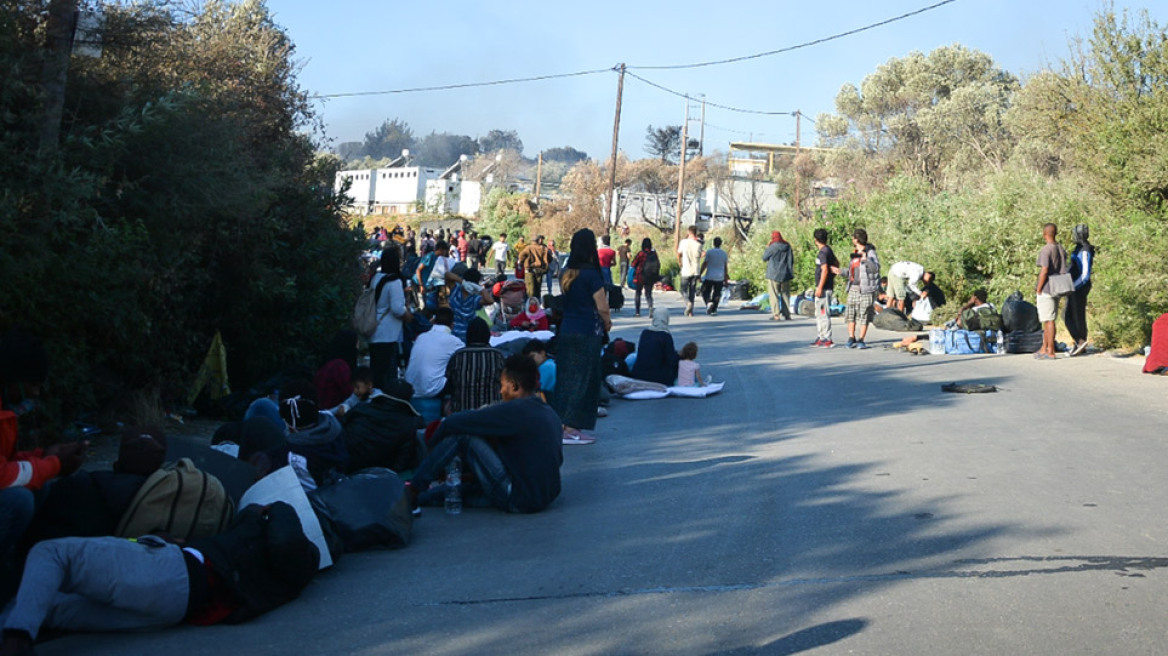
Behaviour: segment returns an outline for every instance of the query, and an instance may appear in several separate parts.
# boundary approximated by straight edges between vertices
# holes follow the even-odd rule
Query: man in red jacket
[[[12,550],[25,533],[35,511],[34,492],[40,490],[50,479],[71,474],[79,468],[83,459],[86,442],[77,442],[54,445],[48,448],[21,452],[16,450],[18,438],[18,415],[15,410],[23,411],[30,407],[47,375],[47,359],[44,348],[39,340],[18,329],[13,329],[0,340],[0,596],[7,596],[14,581],[15,570],[11,562]]]

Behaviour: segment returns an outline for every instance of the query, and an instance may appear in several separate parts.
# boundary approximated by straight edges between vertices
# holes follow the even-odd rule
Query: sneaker
[[[582,432],[565,430],[563,433],[562,442],[563,445],[586,445],[595,443],[596,439]]]
[[[416,518],[421,516],[422,512],[418,500],[418,495],[411,482],[409,481],[405,481],[404,486],[410,509],[411,515]]]
[[[857,340],[854,345],[853,348],[862,350],[870,348],[863,340]]]
[[[834,343],[830,340],[824,340],[821,344],[822,349],[823,348],[832,348],[834,347]]]
[[[597,417],[602,418],[608,417],[609,414],[606,408],[602,407],[597,407]]]
[[[816,339],[815,342],[811,343],[808,347],[815,348],[819,348],[823,346],[823,340],[819,339]]]
[[[856,347],[856,341],[853,337],[849,337],[849,338],[845,345],[846,348],[851,349]]]

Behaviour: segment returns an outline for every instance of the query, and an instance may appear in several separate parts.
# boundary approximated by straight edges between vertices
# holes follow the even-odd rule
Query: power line
[[[928,12],[957,1],[958,0],[943,0],[934,4],[894,17],[858,28],[818,39],[770,51],[720,60],[674,65],[654,65],[628,66],[629,69],[648,70],[667,70],[688,69],[733,63],[780,54],[817,45],[860,33]]]
[[[705,102],[707,106],[739,113],[776,116],[793,116],[794,112],[767,111],[739,108],[716,103],[706,100]],[[684,98],[691,98],[688,94],[682,93],[651,81],[643,77],[631,72],[627,72],[627,75],[640,81],[652,87],[673,95]]]
[[[442,85],[399,89],[311,95],[310,98],[317,99],[325,99],[382,95],[449,90],[466,88],[494,86],[519,83],[565,78],[585,76],[614,71],[616,68],[605,68],[565,73],[479,82]]]

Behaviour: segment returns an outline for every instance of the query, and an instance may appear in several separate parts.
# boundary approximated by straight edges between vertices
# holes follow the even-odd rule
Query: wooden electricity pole
[[[626,64],[622,63],[616,67],[619,72],[614,123],[610,164],[610,172],[606,197],[606,206],[602,214],[605,224],[598,236],[608,233],[614,223],[613,213],[616,205],[615,192],[615,187],[618,152],[619,132],[623,91],[623,85],[626,69]]]
[[[537,163],[537,168],[535,186],[535,198],[537,205],[540,201],[542,172],[542,151],[538,154]]]
[[[801,176],[798,164],[798,160],[800,153],[800,136],[801,114],[799,110],[795,110],[796,124],[795,157],[793,165],[795,176],[795,182],[794,199],[796,215],[796,219],[800,220],[802,217],[800,209],[801,183]]]
[[[702,96],[701,115],[701,119],[699,139],[699,157],[704,157],[704,140],[705,118],[706,102],[704,94]]]
[[[679,176],[675,228],[675,242],[674,251],[679,247],[681,238],[681,229],[685,184],[686,162],[687,149],[688,145],[689,100],[688,95],[685,98],[685,106],[686,112],[682,127],[679,170]]]
[[[42,70],[43,106],[42,110],[39,149],[41,155],[48,156],[57,151],[65,100],[65,93],[73,36],[77,18],[77,0],[53,0],[49,3],[46,32],[46,54]]]

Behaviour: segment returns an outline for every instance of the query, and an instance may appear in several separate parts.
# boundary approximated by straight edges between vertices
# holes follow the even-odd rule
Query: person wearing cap
[[[0,596],[6,597],[17,582],[11,561],[14,548],[23,536],[32,520],[36,505],[35,496],[51,479],[72,474],[81,466],[88,442],[80,441],[56,444],[44,449],[17,452],[18,432],[18,415],[32,408],[47,376],[48,365],[46,352],[40,340],[19,329],[13,329],[0,340]]]
[[[766,273],[771,309],[771,320],[778,320],[781,315],[784,320],[791,320],[791,315],[788,301],[790,294],[790,281],[794,278],[793,267],[793,256],[791,246],[782,236],[780,231],[773,231],[770,243],[762,256],[767,268]]]

